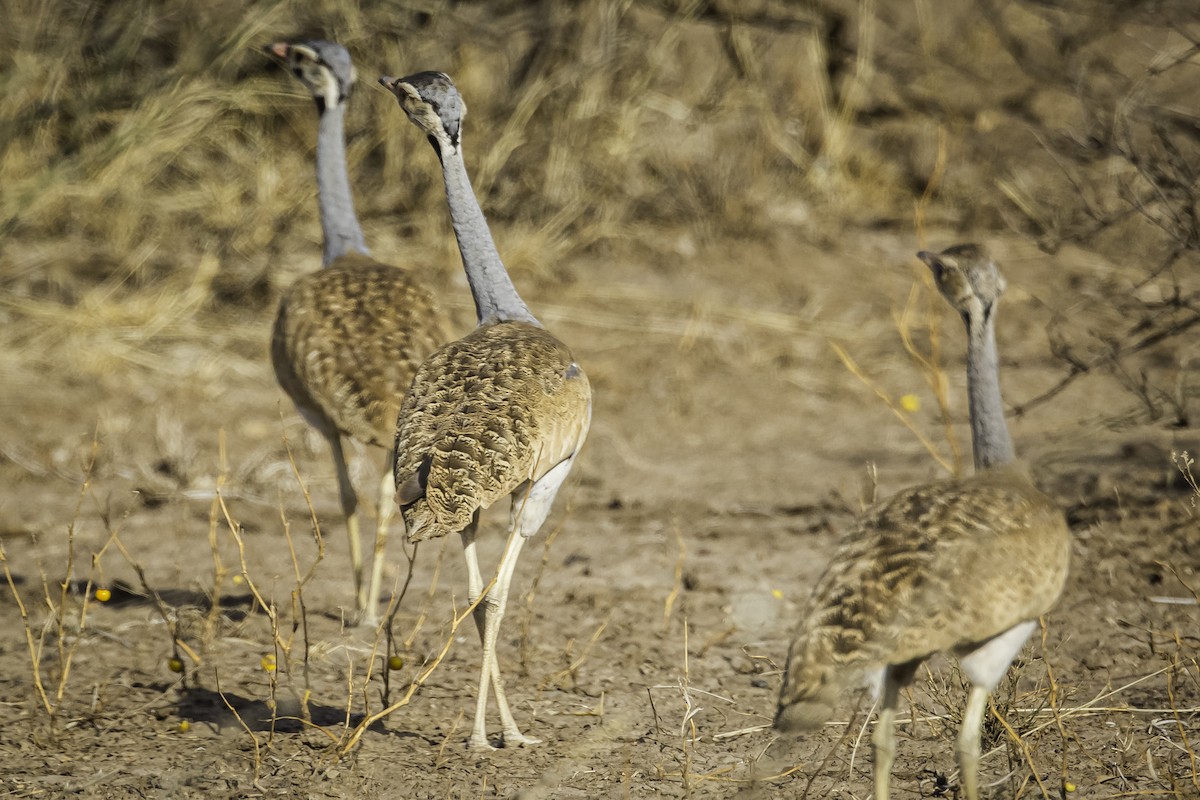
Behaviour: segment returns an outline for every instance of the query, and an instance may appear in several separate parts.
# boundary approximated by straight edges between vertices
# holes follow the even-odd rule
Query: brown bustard
[[[963,318],[968,336],[968,384],[976,475],[910,488],[871,508],[849,529],[813,592],[791,646],[775,723],[780,730],[814,729],[830,718],[841,690],[869,680],[881,687],[881,706],[873,737],[876,800],[886,800],[895,747],[893,725],[900,689],[910,683],[920,662],[941,650],[955,654],[972,686],[960,729],[957,748],[964,798],[976,800],[980,730],[989,695],[1044,614],[1060,596],[1067,574],[1070,541],[1063,513],[1013,465],[1014,453],[1003,414],[994,326],[997,303],[1005,284],[991,257],[981,246],[959,245],[939,254],[919,253],[932,270],[940,292]]]
[[[474,543],[480,511],[506,497],[511,497],[510,533],[493,585],[476,608],[474,617],[482,642],[483,654],[471,747],[490,750],[485,724],[489,685],[496,695],[505,746],[537,743],[521,733],[508,707],[495,648],[509,588],[522,544],[539,530],[585,439],[590,424],[591,396],[588,380],[566,346],[546,330],[521,300],[500,258],[465,169],[460,139],[465,107],[453,82],[443,73],[425,72],[402,78],[380,78],[380,83],[394,93],[408,118],[427,136],[441,163],[451,218],[477,312],[478,325],[470,334],[439,349],[421,365],[400,413],[396,435],[395,476],[398,497],[410,542],[459,533],[468,566],[470,602],[485,590]]]
[[[376,261],[369,256],[353,205],[345,160],[344,115],[355,76],[349,53],[340,45],[322,40],[299,43],[276,42],[265,50],[283,60],[314,97],[319,117],[316,157],[319,211],[324,235],[323,268],[298,279],[282,297],[273,329],[271,355],[277,380],[305,419],[329,442],[336,469],[341,503],[346,522],[355,587],[354,623],[374,625],[377,619],[386,533],[395,509],[394,484],[389,469],[380,484],[373,569],[369,586],[365,580],[359,529],[358,500],[348,472],[342,436],[389,449],[393,443],[395,421],[405,393],[420,362],[449,337],[445,320],[424,283],[410,272]]]

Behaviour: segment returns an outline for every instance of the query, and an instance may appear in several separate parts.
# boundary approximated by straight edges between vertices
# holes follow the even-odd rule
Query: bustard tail
[[[818,663],[819,659],[811,659],[804,642],[797,642],[790,652],[782,691],[774,723],[776,729],[787,732],[811,731],[821,727],[832,717],[842,691],[854,682],[846,672]]]

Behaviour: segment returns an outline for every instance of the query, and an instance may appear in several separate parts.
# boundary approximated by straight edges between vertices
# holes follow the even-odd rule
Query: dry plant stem
[[[434,567],[432,576],[416,621],[412,629],[403,642],[403,647],[407,649],[411,648],[419,631],[427,618],[435,596],[449,539],[443,539]]]
[[[850,372],[877,395],[893,413],[917,438],[922,445],[940,466],[950,474],[955,474],[953,465],[944,458],[930,439],[914,425],[909,416],[890,395],[871,379],[854,360],[845,349],[831,339],[830,345],[836,354]]]
[[[209,512],[209,529],[208,536],[211,556],[213,564],[213,579],[210,594],[210,608],[205,620],[205,629],[202,650],[207,650],[209,644],[215,640],[219,626],[223,588],[228,572],[221,557],[218,536],[219,524],[219,502],[214,495]]]
[[[317,553],[307,570],[302,574],[291,531],[282,502],[280,504],[280,515],[293,566],[295,582],[291,595],[293,604],[293,617],[292,640],[295,636],[298,625],[302,630],[303,642],[303,668],[304,694],[301,705],[303,719],[307,722],[311,721],[308,704],[311,694],[310,671],[309,666],[310,642],[306,607],[303,592],[304,587],[313,577],[325,554],[324,542],[311,496],[301,475],[290,443],[285,436],[283,440],[293,474],[304,498],[311,522],[313,535],[317,548]],[[285,662],[290,669],[290,648],[285,653]]]
[[[754,104],[754,112],[762,123],[763,132],[771,146],[795,168],[799,170],[809,169],[814,158],[789,135],[776,107],[763,89],[768,84],[763,79],[763,69],[755,50],[755,43],[748,26],[733,21],[729,26],[726,35],[729,55],[735,62],[739,72],[745,78],[744,85]]]
[[[669,629],[670,617],[675,603],[682,591],[684,567],[686,555],[686,546],[679,527],[676,523],[672,528],[678,548],[678,553],[675,565],[672,587],[664,602],[663,623],[663,630],[665,634]]]
[[[53,702],[55,713],[61,708],[61,701],[69,675],[74,646],[68,649],[65,636],[66,610],[74,571],[75,553],[75,528],[80,516],[83,502],[90,490],[93,472],[98,450],[98,430],[94,432],[89,459],[84,471],[84,479],[77,497],[71,521],[67,527],[67,563],[64,577],[59,585],[58,601],[56,605],[50,592],[44,571],[42,577],[43,589],[47,605],[52,614],[57,635],[55,644],[60,672]],[[43,626],[38,641],[38,662],[44,649],[47,627]],[[89,578],[81,609],[81,615],[86,614],[91,582]]]
[[[439,746],[436,758],[434,764],[434,770],[439,768],[447,762],[444,753],[447,745],[454,736],[464,717],[465,713],[461,710],[451,726],[451,727]]]
[[[232,515],[225,498],[224,488],[228,478],[228,466],[224,432],[222,428],[218,433],[219,469],[215,493],[223,517],[237,548],[241,573],[256,602],[267,614],[271,628],[276,660],[287,674],[293,674],[291,654],[297,633],[303,628],[304,643],[303,664],[304,693],[296,696],[306,722],[309,718],[308,701],[311,695],[308,670],[308,638],[306,608],[303,602],[303,587],[313,576],[324,555],[324,547],[311,498],[300,475],[292,452],[285,438],[285,443],[292,468],[305,498],[313,524],[313,532],[318,549],[317,555],[307,571],[302,574],[290,526],[284,516],[284,531],[293,565],[295,581],[291,596],[293,606],[291,632],[286,638],[281,632],[278,608],[264,598],[250,574],[241,527]],[[279,667],[271,673],[270,679],[272,710],[274,714]],[[289,685],[294,695],[296,690]],[[272,720],[272,735],[275,728]]]
[[[1193,472],[1194,460],[1187,450],[1179,452],[1172,452],[1171,459],[1192,491],[1191,504],[1193,510],[1197,509],[1200,498],[1200,486]]]
[[[292,564],[296,581],[292,594],[292,600],[298,608],[293,616],[294,623],[297,619],[304,630],[304,676],[305,698],[300,707],[304,713],[305,722],[310,721],[310,712],[308,712],[308,700],[313,692],[308,673],[308,652],[310,645],[308,638],[308,611],[304,601],[304,587],[317,572],[317,567],[325,558],[325,539],[320,533],[320,523],[317,518],[317,509],[312,504],[312,497],[302,475],[290,442],[287,437],[283,437],[283,446],[288,454],[288,464],[292,465],[292,472],[308,510],[308,520],[311,524],[313,541],[317,541],[317,555],[312,561],[304,575],[300,576],[300,560],[296,558],[295,543],[292,538],[292,528],[283,509],[282,499],[280,503],[280,521],[283,525],[283,533],[288,539],[288,551],[292,556]],[[281,410],[280,417],[280,426],[284,422]]]
[[[35,640],[26,608],[17,591],[7,563],[7,558],[0,552],[10,589],[18,603],[30,650],[35,688],[51,721],[61,710],[74,659],[85,629],[95,575],[102,557],[117,536],[105,512],[103,516],[109,537],[99,550],[92,554],[90,571],[84,587],[83,595],[75,625],[79,633],[69,644],[67,634],[67,606],[74,574],[75,554],[75,527],[80,517],[82,505],[90,491],[94,467],[98,451],[98,431],[93,436],[89,459],[84,471],[84,479],[77,498],[72,520],[68,525],[68,547],[66,572],[59,586],[57,604],[50,590],[47,575],[42,570],[41,583],[46,604],[51,613],[51,619],[44,624]],[[45,646],[45,638],[51,630],[51,621],[56,635],[56,649],[59,673],[52,700],[47,693],[40,666]]]
[[[54,717],[54,709],[49,700],[41,676],[39,653],[39,647],[35,641],[27,609],[16,587],[10,568],[6,552],[2,544],[0,544],[0,565],[3,569],[5,577],[11,593],[18,607],[25,635],[27,647],[31,662],[32,677],[36,693],[41,705],[48,717]]]
[[[688,651],[688,621],[685,615],[682,621],[683,627],[683,674],[680,686],[685,706],[685,714],[680,726],[680,736],[684,759],[682,767],[682,781],[685,791],[690,790],[690,774],[694,748],[697,736],[694,717],[702,709],[693,706],[689,690],[690,686],[690,663]],[[690,727],[691,737],[687,735]]]
[[[289,649],[289,643],[285,643],[279,629],[278,610],[273,602],[268,603],[250,575],[240,525],[234,520],[222,493],[227,474],[224,468],[225,461],[222,456],[222,468],[217,480],[216,495],[226,524],[238,550],[240,567],[243,577],[257,604],[267,615],[271,628],[277,666],[282,655],[284,668],[286,669]],[[272,713],[271,733],[274,733],[277,679],[278,667],[270,675],[270,701]],[[223,454],[224,431],[220,430],[219,435]]]
[[[413,679],[405,693],[398,701],[375,713],[365,716],[345,740],[336,757],[341,759],[354,749],[370,726],[383,719],[409,703],[416,692],[428,679],[442,662],[449,651],[456,637],[457,630],[464,620],[473,615],[475,609],[495,586],[497,576],[493,576],[490,582],[485,585],[477,598],[460,614],[456,613],[452,620],[449,633],[437,656]]]
[[[1170,572],[1183,587],[1187,591],[1191,594],[1196,603],[1200,605],[1200,590],[1190,585],[1179,573],[1175,566],[1169,563],[1161,561],[1154,562],[1162,568]]]
[[[1200,314],[1196,314],[1161,330],[1158,330],[1127,346],[1123,345],[1115,347],[1110,351],[1087,361],[1072,361],[1068,373],[1055,384],[1032,398],[1020,404],[1013,406],[1012,411],[1017,416],[1021,416],[1028,411],[1052,399],[1069,387],[1076,379],[1097,369],[1119,364],[1122,358],[1144,351],[1163,341],[1182,335],[1200,323]]]
[[[611,617],[611,611],[593,633],[579,655],[575,659],[570,660],[566,668],[544,679],[538,686],[543,689],[550,685],[556,685],[563,686],[569,678],[572,685],[576,685],[576,675],[590,654],[593,648],[605,631]]]
[[[1177,669],[1180,665],[1179,652],[1183,645],[1176,630],[1176,641],[1177,649],[1172,661],[1171,670],[1167,673],[1166,680],[1167,691],[1174,721],[1183,747],[1188,754],[1191,771],[1191,782],[1195,788],[1200,789],[1200,776],[1198,772],[1197,756],[1192,746],[1187,733],[1187,727],[1184,723],[1175,696],[1175,677]]]
[[[253,763],[254,767],[254,774],[253,783],[257,785],[260,777],[261,759],[260,744],[255,735],[236,709],[228,700],[221,687],[219,675],[219,670],[214,669],[214,679],[216,686],[216,690],[222,701],[252,741],[254,749]]]
[[[415,573],[415,564],[419,543],[408,544],[405,540],[402,547],[408,564],[404,582],[399,591],[393,590],[384,618],[385,622],[383,628],[386,643],[385,657],[390,660],[391,656],[396,653],[396,640],[394,632],[395,617],[408,590]],[[385,706],[390,702],[391,669],[386,661],[382,673],[382,701]],[[374,660],[379,640],[377,635],[368,662],[367,674],[370,675],[374,669]]]
[[[1032,776],[1042,793],[1043,797],[1047,800],[1051,797],[1045,785],[1041,779],[1030,748],[1020,735],[1012,728],[1008,722],[989,699],[988,704],[993,716],[997,719],[1010,737],[1020,750],[1031,772]]]
[[[847,767],[847,782],[853,779],[854,771],[854,766],[862,740],[871,721],[871,718],[875,711],[878,705],[878,701],[872,703],[871,707],[868,711],[862,725],[859,726],[852,745],[851,752]],[[911,707],[911,696],[905,699],[907,699]],[[848,726],[846,730],[848,734],[852,727]]]
[[[1041,635],[1040,639],[1043,661],[1047,671],[1047,679],[1049,687],[1048,698],[1048,704],[1060,736],[1060,745],[1061,761],[1060,768],[1061,786],[1065,788],[1069,780],[1069,770],[1068,747],[1069,737],[1064,725],[1059,705],[1059,685],[1052,665],[1049,658],[1049,649],[1047,645],[1048,628],[1044,615],[1039,621]]]
[[[895,323],[906,351],[919,367],[936,400],[947,443],[950,447],[955,476],[962,474],[963,466],[963,452],[954,433],[949,404],[949,386],[943,363],[939,320],[941,316],[942,303],[935,300],[936,288],[933,284],[932,272],[924,268],[919,274],[921,283],[913,285],[904,309]],[[911,319],[918,295],[918,284],[925,289],[920,294],[925,301],[924,322],[929,338],[929,354],[920,353],[912,337]]]
[[[113,542],[125,560],[138,576],[139,584],[146,596],[152,599],[156,610],[162,619],[171,638],[173,656],[186,664],[180,657],[181,648],[197,666],[201,663],[201,656],[190,647],[178,636],[176,619],[167,605],[156,590],[151,588],[146,578],[144,569],[140,563],[135,560],[122,541],[114,535]]]
[[[948,135],[945,125],[938,125],[938,142],[934,165],[929,178],[920,198],[916,202],[914,208],[914,225],[917,235],[918,243],[923,250],[926,246],[925,224],[927,209],[943,180],[947,164],[947,145]]]

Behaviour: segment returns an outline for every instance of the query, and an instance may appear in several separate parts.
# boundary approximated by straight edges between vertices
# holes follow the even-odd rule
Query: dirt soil
[[[937,330],[945,357],[954,436],[968,450],[961,324],[923,284],[918,246],[950,246],[958,237],[864,233],[829,246],[782,234],[773,240],[718,242],[684,254],[665,246],[661,258],[580,258],[564,268],[583,279],[527,299],[584,364],[596,392],[593,432],[554,513],[519,565],[499,651],[517,721],[542,744],[481,754],[467,750],[481,650],[471,622],[451,632],[451,615],[464,609],[465,571],[457,540],[421,545],[393,626],[395,637],[342,624],[351,579],[331,460],[275,386],[265,354],[270,315],[212,317],[208,341],[177,341],[165,353],[175,368],[35,373],[9,356],[0,530],[13,590],[0,593],[0,788],[13,797],[869,797],[869,699],[851,695],[826,730],[793,742],[768,729],[789,637],[802,602],[844,526],[876,485],[880,495],[944,474],[923,446],[833,352],[835,341],[892,397],[913,393],[921,406],[909,419],[948,453],[934,395],[904,350],[894,316],[919,287],[914,336],[922,347]],[[1142,420],[1136,396],[1096,374],[1011,421],[1018,450],[1069,516],[1074,536],[1072,574],[1064,596],[996,699],[980,773],[987,797],[1085,797],[1200,797],[1194,753],[1200,733],[1199,525],[1195,499],[1170,459],[1173,451],[1200,450],[1195,430]],[[1007,399],[1018,405],[1058,382],[1066,368],[1050,354],[1046,330],[1054,315],[1086,313],[1063,287],[1082,284],[1133,285],[1136,271],[1069,247],[1050,257],[1015,239],[991,239],[1010,284],[998,318]],[[964,689],[952,665],[936,659],[908,698],[917,721],[901,723],[893,793],[896,798],[956,796],[955,727]],[[483,563],[495,564],[508,511],[497,507],[484,517]],[[355,474],[367,505],[385,455],[362,452]],[[403,584],[407,566],[398,526],[388,547],[388,579]],[[409,701],[361,730],[364,717],[408,696]],[[466,294],[451,303],[466,330]],[[385,670],[388,652],[403,657],[401,669]]]

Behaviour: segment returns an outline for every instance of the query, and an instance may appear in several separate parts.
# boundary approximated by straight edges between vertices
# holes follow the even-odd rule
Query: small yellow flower
[[[232,581],[234,585],[241,585],[244,581],[243,576],[239,574],[232,576]]]
[[[187,733],[190,729],[190,722],[187,720],[180,720],[178,728],[181,733]]]
[[[900,408],[909,413],[914,413],[920,410],[921,404],[920,398],[914,394],[904,394],[899,399]]]
[[[268,672],[275,672],[277,667],[275,656],[269,654],[263,656],[260,661],[261,668]]]
[[[396,671],[402,669],[404,665],[404,659],[398,655],[393,655],[388,658],[387,664],[389,670]]]
[[[102,603],[108,602],[111,598],[111,591],[106,588],[100,588],[95,591],[95,596],[96,600]]]
[[[1064,783],[1064,788],[1067,793],[1071,793],[1075,792],[1077,788],[1075,784],[1068,781]]]
[[[167,665],[171,672],[182,673],[184,669],[183,661],[178,658],[172,657],[167,660]]]
[[[771,596],[777,600],[782,600],[784,596],[782,591],[778,589],[771,589]]]

